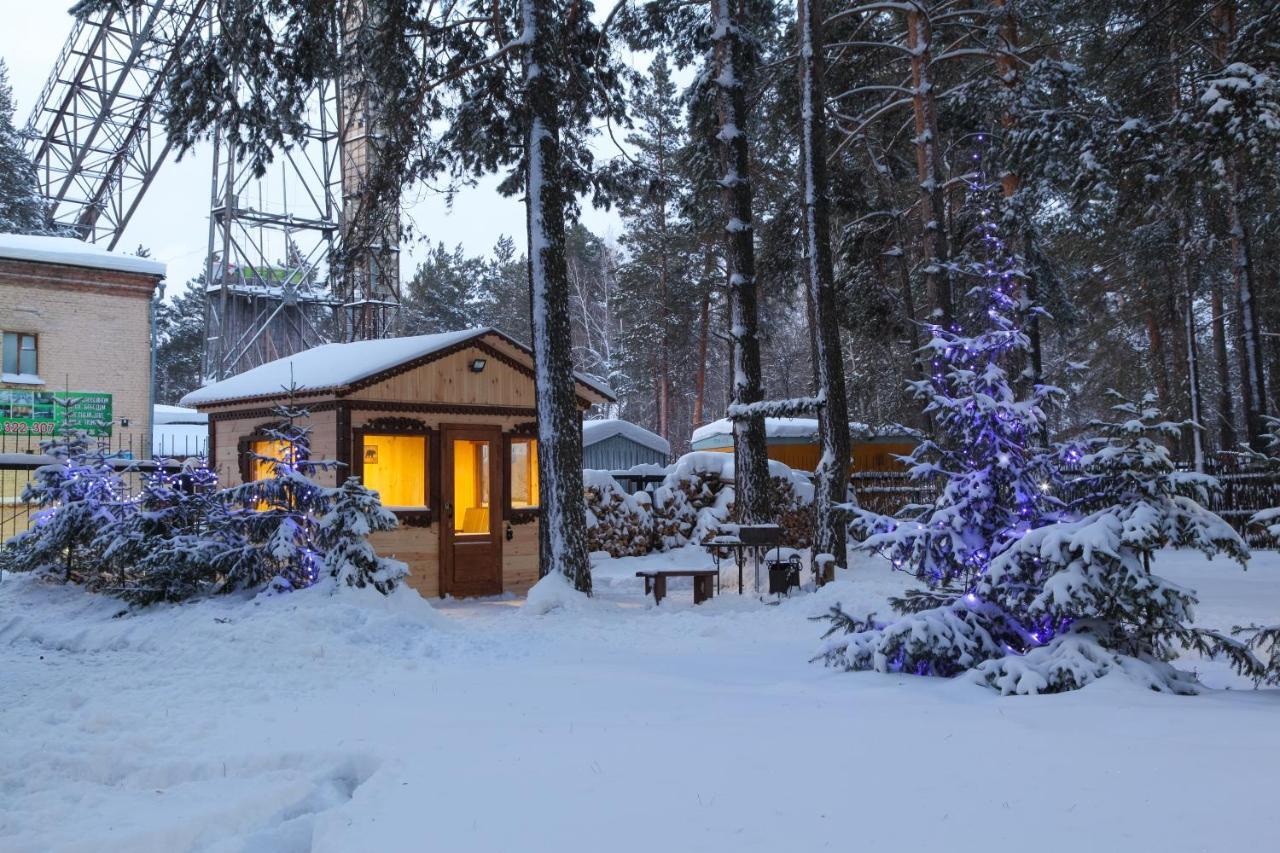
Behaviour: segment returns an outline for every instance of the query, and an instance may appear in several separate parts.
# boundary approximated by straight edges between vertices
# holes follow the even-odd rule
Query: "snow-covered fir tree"
[[[325,570],[341,586],[372,587],[385,594],[391,592],[408,571],[407,565],[401,561],[379,556],[367,540],[371,533],[394,529],[398,523],[395,514],[383,507],[378,495],[361,484],[357,477],[349,477],[338,487],[330,492],[329,509],[316,523],[316,541],[324,555]]]
[[[98,532],[119,517],[129,497],[122,477],[100,448],[83,434],[71,434],[41,442],[41,452],[55,460],[36,469],[21,498],[37,506],[31,526],[8,540],[0,551],[0,566],[9,571],[39,571],[60,572],[64,579],[93,583],[98,579],[101,569],[101,554],[97,544]]]
[[[1061,396],[1059,389],[1037,384],[1020,396],[1011,377],[1022,372],[1031,343],[1017,322],[1022,309],[1017,291],[1018,268],[1005,247],[995,220],[994,186],[978,172],[970,184],[970,204],[979,216],[979,246],[966,273],[977,283],[971,291],[979,333],[969,336],[935,325],[927,346],[933,375],[912,385],[935,426],[936,437],[921,441],[910,458],[911,478],[937,484],[938,494],[932,505],[909,507],[900,516],[886,516],[851,507],[854,527],[866,537],[859,548],[884,555],[897,569],[912,573],[927,586],[892,602],[905,616],[895,622],[830,641],[824,656],[829,663],[849,668],[951,675],[1003,654],[1021,635],[1017,624],[1000,608],[974,597],[973,589],[990,564],[1032,530],[1056,520],[1061,504],[1052,494],[1060,479],[1054,455],[1036,444],[1046,422],[1045,409]],[[977,157],[984,139],[979,135]]]
[[[15,106],[6,63],[0,58],[0,233],[44,233],[46,224],[43,200],[38,192],[35,168],[24,152],[21,137],[14,123]]]
[[[1175,646],[1239,652],[1226,638],[1191,627],[1195,594],[1152,573],[1153,553],[1164,547],[1193,548],[1210,558],[1221,553],[1243,564],[1249,557],[1248,547],[1230,525],[1202,505],[1219,486],[1212,476],[1178,471],[1165,444],[1180,435],[1185,424],[1163,421],[1152,396],[1139,402],[1121,401],[1114,407],[1118,420],[1093,424],[1097,437],[1084,442],[1078,473],[1065,486],[1073,497],[1070,518],[1029,532],[994,560],[975,586],[976,596],[1013,614],[1026,637],[1016,650],[1026,655],[993,661],[980,668],[983,680],[1006,693],[1053,692],[1078,688],[1117,667],[1139,678],[1156,690],[1194,691],[1194,680],[1164,663],[1175,655]]]
[[[254,460],[269,467],[272,476],[239,485],[225,491],[226,499],[239,508],[239,519],[249,544],[259,550],[256,561],[239,560],[234,564],[239,575],[233,580],[236,587],[252,587],[278,578],[281,584],[297,589],[312,585],[318,580],[321,567],[320,550],[316,540],[316,522],[328,509],[329,492],[310,477],[315,471],[336,468],[336,461],[311,459],[310,454],[310,428],[298,423],[309,416],[307,409],[294,405],[292,392],[289,400],[272,410],[280,420],[262,433],[277,449],[278,455],[253,454]]]
[[[100,528],[96,540],[104,569],[111,579],[108,590],[137,605],[180,601],[224,588],[227,575],[223,556],[229,550],[243,550],[246,543],[236,533],[227,508],[216,492],[217,476],[202,464],[175,470],[162,466],[144,475],[140,492],[128,503],[126,512]]]

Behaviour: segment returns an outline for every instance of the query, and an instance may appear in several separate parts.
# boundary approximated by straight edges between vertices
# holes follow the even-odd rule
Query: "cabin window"
[[[5,331],[3,335],[2,369],[3,373],[30,376],[38,376],[38,361],[37,338],[34,334]]]
[[[485,440],[454,439],[453,446],[454,511],[453,516],[454,532],[461,534],[484,534],[490,531],[490,442]]]
[[[364,485],[378,493],[384,506],[393,510],[418,510],[427,508],[428,483],[427,472],[427,438],[423,435],[364,434],[360,450]]]
[[[254,482],[273,478],[276,461],[287,461],[290,450],[290,442],[282,440],[269,439],[252,441],[249,446],[249,481]]]
[[[538,458],[537,440],[532,438],[513,438],[510,443],[510,483],[511,505],[512,509],[521,509],[536,508],[539,504]]]

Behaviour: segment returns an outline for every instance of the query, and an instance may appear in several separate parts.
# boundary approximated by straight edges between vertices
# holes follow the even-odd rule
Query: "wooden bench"
[[[657,604],[666,596],[668,578],[677,577],[693,577],[694,603],[701,604],[719,592],[719,570],[712,568],[703,569],[653,569],[637,571],[636,576],[644,579],[646,596],[652,591]]]

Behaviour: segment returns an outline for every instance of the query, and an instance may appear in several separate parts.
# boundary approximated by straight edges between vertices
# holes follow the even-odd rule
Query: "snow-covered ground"
[[[254,599],[228,598],[119,616],[120,603],[10,575],[0,585],[0,848],[16,851],[715,851],[857,849],[911,851],[1246,851],[1276,849],[1280,814],[1274,807],[1280,739],[1280,690],[1231,689],[1188,698],[1152,694],[1112,677],[1068,696],[1003,698],[966,682],[835,672],[809,663],[822,628],[808,619],[836,602],[875,603],[905,584],[876,561],[863,561],[837,583],[774,607],[730,593],[694,609],[682,585],[657,609],[643,598],[634,571],[646,562],[702,563],[696,549],[674,555],[601,561],[596,569],[597,599],[573,610],[534,615],[515,599],[427,604],[407,589],[391,597],[317,591]],[[1280,555],[1258,554],[1247,573],[1228,563],[1168,552],[1156,570],[1201,591],[1201,620],[1217,626],[1276,619],[1280,606]],[[1216,663],[1187,660],[1211,686],[1249,688]]]

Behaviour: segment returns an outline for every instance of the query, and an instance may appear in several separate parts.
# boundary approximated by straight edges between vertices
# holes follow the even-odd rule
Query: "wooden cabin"
[[[860,423],[851,423],[851,472],[893,472],[907,470],[897,457],[911,453],[919,442],[916,433],[901,427],[874,428]],[[803,418],[766,418],[767,456],[795,470],[814,472],[821,457],[821,450],[817,419]],[[692,450],[734,452],[732,425],[728,419],[722,419],[696,429],[692,436]]]
[[[266,433],[278,420],[272,409],[290,399],[286,388],[294,387],[292,404],[311,413],[299,423],[311,429],[311,458],[336,459],[342,467],[316,476],[324,484],[333,485],[347,472],[359,476],[401,520],[400,528],[370,537],[378,553],[405,561],[410,567],[409,583],[426,596],[478,596],[525,592],[538,578],[538,467],[536,395],[531,351],[495,328],[482,328],[430,335],[324,345],[266,364],[188,394],[181,402],[209,415],[209,460],[224,486],[269,476],[269,466],[254,461],[253,454],[271,455],[274,448]],[[579,374],[576,389],[581,409],[614,400],[607,387]]]

